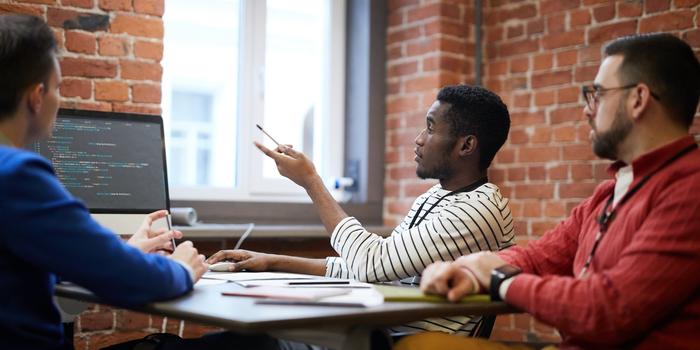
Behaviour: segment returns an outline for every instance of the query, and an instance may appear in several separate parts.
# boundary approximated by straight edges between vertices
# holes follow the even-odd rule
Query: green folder
[[[411,287],[404,287],[378,284],[373,286],[376,290],[383,294],[385,301],[404,302],[423,302],[450,303],[444,296],[432,295],[425,295],[419,288]],[[459,303],[475,303],[473,302],[483,303],[490,302],[490,296],[485,294],[479,294],[475,295],[468,295],[460,299]]]

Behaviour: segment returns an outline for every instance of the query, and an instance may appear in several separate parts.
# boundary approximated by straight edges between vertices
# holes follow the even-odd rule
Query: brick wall
[[[64,81],[60,89],[63,107],[109,111],[160,114],[163,43],[163,22],[164,0],[30,0],[16,1],[0,0],[0,13],[23,13],[36,15],[45,19],[54,30],[59,46],[59,58]],[[159,332],[163,324],[162,318],[102,306],[93,305],[75,321],[75,348],[79,350],[98,349],[104,346],[141,337],[154,332]],[[184,336],[198,336],[210,329],[186,322]],[[169,320],[166,325],[166,330],[177,334],[180,320]]]
[[[700,0],[649,0],[645,1],[559,0],[525,1],[483,0],[484,85],[499,94],[511,110],[512,126],[508,141],[497,157],[488,176],[510,197],[520,245],[535,239],[566,217],[572,208],[591,193],[595,185],[607,177],[604,170],[608,163],[597,159],[592,153],[588,139],[589,128],[582,114],[583,101],[580,95],[580,86],[593,80],[600,62],[602,44],[621,35],[659,31],[671,32],[685,38],[700,55]],[[473,81],[473,23],[471,12],[473,0],[396,0],[389,3],[387,100],[386,193],[384,212],[385,223],[393,225],[405,214],[413,199],[434,182],[416,181],[413,158],[413,138],[423,126],[425,113],[440,86],[446,83]],[[498,317],[493,339],[557,341],[558,336],[551,328],[536,322],[525,314]],[[451,64],[434,69],[428,64],[434,57],[449,58]],[[456,45],[434,44],[448,40],[466,46],[462,53],[454,51]],[[696,117],[692,132],[700,137],[700,117]],[[422,52],[415,47],[432,47]],[[437,26],[432,23],[444,23],[449,25]]]

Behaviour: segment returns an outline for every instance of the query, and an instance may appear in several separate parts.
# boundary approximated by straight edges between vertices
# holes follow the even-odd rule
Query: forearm
[[[325,259],[315,259],[298,257],[283,255],[270,255],[271,259],[270,270],[275,271],[285,272],[306,274],[324,276],[326,272],[326,263]]]
[[[319,176],[315,175],[307,184],[305,188],[309,196],[312,200],[323,224],[329,234],[333,231],[340,221],[348,216],[327,190]]]

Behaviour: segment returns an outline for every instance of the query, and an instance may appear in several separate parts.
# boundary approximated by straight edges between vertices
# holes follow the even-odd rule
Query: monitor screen
[[[169,209],[169,204],[162,117],[158,116],[60,109],[58,115],[52,137],[30,145],[30,149],[40,154],[51,161],[58,177],[69,192],[83,201],[92,213],[146,213],[161,209]]]

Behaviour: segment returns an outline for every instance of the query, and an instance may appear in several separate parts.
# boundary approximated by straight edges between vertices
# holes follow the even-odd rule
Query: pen
[[[348,281],[292,281],[287,284],[291,286],[294,285],[346,285],[351,283]]]
[[[172,220],[171,215],[169,212],[166,216],[166,221],[168,230],[171,231],[172,231]],[[173,252],[174,252],[176,245],[176,241],[175,243],[174,235],[171,239],[172,247]]]
[[[256,124],[256,127],[260,130],[266,135],[278,146],[280,146],[280,144],[270,135],[258,124]]]

